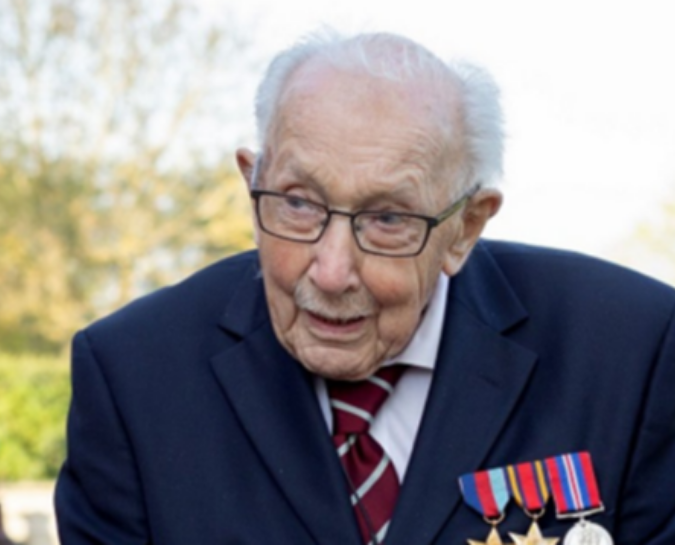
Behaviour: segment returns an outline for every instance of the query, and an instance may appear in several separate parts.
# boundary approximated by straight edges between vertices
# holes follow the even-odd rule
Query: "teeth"
[[[339,319],[341,318],[334,319],[328,318],[327,321],[338,324],[344,324],[348,322],[350,320],[346,319]]]
[[[350,323],[356,321],[360,319],[359,317],[353,318],[331,318],[323,316],[320,318],[327,322],[339,325],[342,325]]]

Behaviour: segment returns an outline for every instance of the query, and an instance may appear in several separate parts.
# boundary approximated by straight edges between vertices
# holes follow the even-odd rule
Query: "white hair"
[[[288,49],[278,54],[271,62],[258,88],[255,109],[259,146],[263,149],[286,86],[295,72],[311,60],[345,72],[361,72],[376,78],[387,79],[397,83],[422,80],[429,85],[442,90],[442,96],[447,96],[448,119],[458,119],[459,127],[443,127],[443,133],[451,140],[458,134],[461,142],[448,142],[462,150],[464,158],[456,188],[462,191],[477,185],[491,185],[501,176],[503,149],[503,121],[498,88],[490,74],[478,66],[464,62],[445,63],[424,47],[405,37],[384,33],[360,34],[350,37],[343,36],[330,28],[306,36]],[[455,92],[448,93],[448,81]]]

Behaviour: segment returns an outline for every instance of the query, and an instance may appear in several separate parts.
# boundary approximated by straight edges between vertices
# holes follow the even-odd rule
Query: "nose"
[[[312,261],[308,270],[308,275],[313,284],[323,292],[327,294],[338,295],[357,288],[360,282],[357,265],[360,258],[360,253],[353,236],[349,217],[334,214],[322,236],[313,246],[313,252]]]

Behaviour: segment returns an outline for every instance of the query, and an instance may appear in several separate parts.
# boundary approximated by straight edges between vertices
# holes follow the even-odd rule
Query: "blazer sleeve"
[[[112,392],[86,332],[79,332],[73,341],[72,360],[72,398],[67,427],[67,457],[58,479],[55,495],[55,505],[61,545],[146,545],[150,543],[141,486],[132,450]]]
[[[652,375],[651,388],[647,396],[640,427],[636,433],[635,445],[622,498],[622,506],[617,522],[618,544],[635,545],[675,545],[675,316],[671,315],[669,326],[666,330]]]

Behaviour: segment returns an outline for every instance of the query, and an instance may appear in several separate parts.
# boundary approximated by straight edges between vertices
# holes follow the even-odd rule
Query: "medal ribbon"
[[[571,513],[601,510],[602,504],[590,454],[586,452],[579,452],[552,457],[545,460],[546,467],[558,515],[563,515]]]
[[[459,478],[460,487],[466,503],[488,519],[494,519],[500,517],[509,501],[510,497],[504,468],[497,468],[464,475]]]
[[[549,498],[549,490],[545,475],[543,464],[540,460],[532,462],[527,462],[509,466],[507,468],[511,492],[517,504],[531,514],[540,513],[544,508]]]

